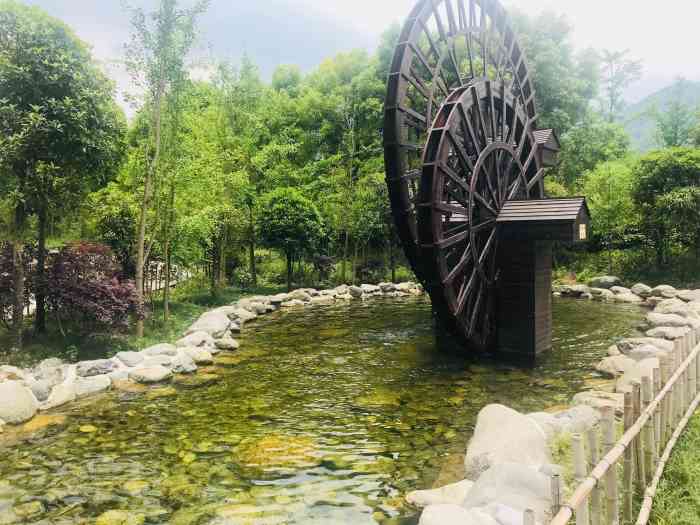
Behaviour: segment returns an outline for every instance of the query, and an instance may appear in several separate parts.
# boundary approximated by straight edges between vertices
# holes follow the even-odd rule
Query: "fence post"
[[[637,481],[639,493],[643,493],[645,486],[646,475],[645,470],[642,433],[640,432],[633,439]],[[632,381],[633,419],[636,422],[639,418],[641,414],[641,384],[636,381]]]
[[[642,430],[643,436],[643,446],[645,470],[646,477],[644,479],[646,487],[651,482],[655,468],[655,456],[656,444],[654,440],[654,429],[653,431],[654,417],[648,419]],[[653,400],[652,393],[652,382],[650,376],[644,376],[642,379],[642,409],[646,410]]]
[[[523,525],[534,525],[536,524],[534,511],[530,509],[528,509],[524,511],[523,520]]]
[[[561,496],[560,475],[558,474],[553,474],[551,477],[551,486],[550,484],[552,502],[551,513],[552,519],[556,516],[559,511],[561,504],[560,500]]]
[[[632,521],[633,473],[633,445],[631,444],[625,448],[623,463],[623,506],[622,513],[624,522],[628,523]],[[627,432],[634,423],[634,419],[632,393],[628,391],[624,393],[624,411],[623,424],[624,432]]]
[[[663,450],[667,442],[669,434],[668,433],[668,418],[671,404],[670,401],[671,397],[670,393],[665,396],[661,403],[661,412],[660,431],[661,435],[660,444],[660,448]],[[663,355],[660,357],[661,375],[661,388],[664,388],[668,382],[670,376],[669,371],[669,355]]]
[[[610,525],[619,525],[619,508],[617,478],[617,464],[611,466],[606,473],[605,480],[607,519],[606,523]],[[614,446],[616,441],[615,430],[614,406],[605,406],[601,408],[604,450],[605,453],[609,452]]]
[[[655,469],[658,462],[659,458],[662,453],[663,449],[661,445],[662,438],[661,435],[661,415],[663,408],[663,403],[659,403],[654,413],[653,421],[654,423],[654,442],[657,446],[654,450],[654,459]],[[656,399],[661,391],[661,373],[659,368],[654,368],[652,371],[652,384],[653,390],[652,395],[652,399]]]
[[[580,434],[573,434],[571,438],[572,442],[575,483],[579,485],[584,481],[587,475],[586,468],[585,451],[584,442]],[[584,498],[583,500],[575,510],[576,525],[590,525],[588,502],[588,498]]]
[[[588,472],[591,472],[597,465],[599,461],[598,444],[598,434],[595,427],[587,430],[586,435],[588,444],[589,456]],[[590,517],[591,525],[601,525],[601,513],[602,513],[600,484],[598,482],[592,490],[590,498],[591,503],[590,510]]]

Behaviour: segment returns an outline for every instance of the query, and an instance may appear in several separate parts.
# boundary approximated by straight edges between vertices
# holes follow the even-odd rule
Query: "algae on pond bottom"
[[[615,337],[625,335],[643,314],[635,307],[555,300],[555,350],[531,371],[437,349],[429,304],[424,298],[381,299],[274,313],[248,324],[239,338],[242,350],[218,354],[213,365],[190,376],[177,376],[170,386],[119,389],[63,407],[60,415],[48,414],[42,424],[28,432],[6,432],[0,439],[0,519],[17,523],[94,524],[99,517],[157,524],[193,525],[239,523],[415,524],[417,512],[402,501],[405,492],[458,479],[462,457],[479,408],[494,401],[528,412],[566,403],[571,395],[597,376],[589,371]]]

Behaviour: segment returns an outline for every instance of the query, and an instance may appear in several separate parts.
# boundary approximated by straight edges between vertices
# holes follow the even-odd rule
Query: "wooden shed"
[[[570,243],[585,241],[589,238],[590,213],[584,197],[513,201],[508,201],[501,210],[497,218],[497,222],[503,239],[560,241]]]
[[[534,131],[534,138],[539,147],[538,152],[540,164],[545,167],[553,167],[557,165],[558,158],[558,154],[561,148],[559,140],[553,129],[543,129]]]

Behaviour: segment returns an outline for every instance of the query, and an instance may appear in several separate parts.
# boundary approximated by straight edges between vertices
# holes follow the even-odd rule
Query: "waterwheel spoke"
[[[476,113],[477,126],[479,126],[483,140],[483,145],[482,143],[479,149],[480,151],[488,146],[488,141],[485,122],[481,108],[480,100],[478,95],[478,91],[476,87],[472,85],[471,92],[473,105],[473,109]]]
[[[473,235],[474,234],[478,233],[487,228],[494,226],[496,222],[495,218],[491,219],[488,219],[481,222],[477,224],[473,225],[471,230]]]
[[[454,281],[463,271],[472,260],[472,254],[471,249],[469,244],[466,249],[463,253],[459,261],[445,278],[442,282],[444,285],[448,285]]]
[[[465,241],[469,236],[469,230],[464,231],[459,233],[443,239],[434,244],[441,249],[447,248],[461,242]]]
[[[457,303],[455,311],[455,316],[459,316],[464,310],[468,299],[471,293],[478,274],[476,267],[474,267],[468,280],[462,283],[458,296]]]
[[[457,154],[458,159],[465,169],[468,172],[472,173],[474,168],[472,161],[461,143],[458,138],[450,128],[447,133],[447,134]]]
[[[487,256],[495,245],[496,237],[496,230],[494,229],[490,234],[479,256],[478,263],[481,268]]]
[[[480,312],[484,289],[484,284],[483,280],[480,280],[479,286],[477,294],[471,313],[469,324],[468,333],[468,337],[471,337],[473,335],[477,317]]]
[[[537,173],[528,183],[527,187],[528,191],[530,190],[543,179],[547,171],[543,168],[541,168]]]

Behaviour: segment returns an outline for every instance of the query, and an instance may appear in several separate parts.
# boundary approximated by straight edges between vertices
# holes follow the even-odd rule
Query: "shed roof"
[[[590,216],[584,196],[570,198],[543,199],[533,200],[520,200],[508,201],[502,208],[497,219],[497,223],[512,222],[535,221],[575,221],[578,217],[582,209],[585,209],[586,214]]]
[[[559,150],[560,148],[560,143],[558,138],[556,134],[553,129],[538,129],[540,130],[535,130],[533,134],[535,139],[536,143],[544,146],[550,149]]]

